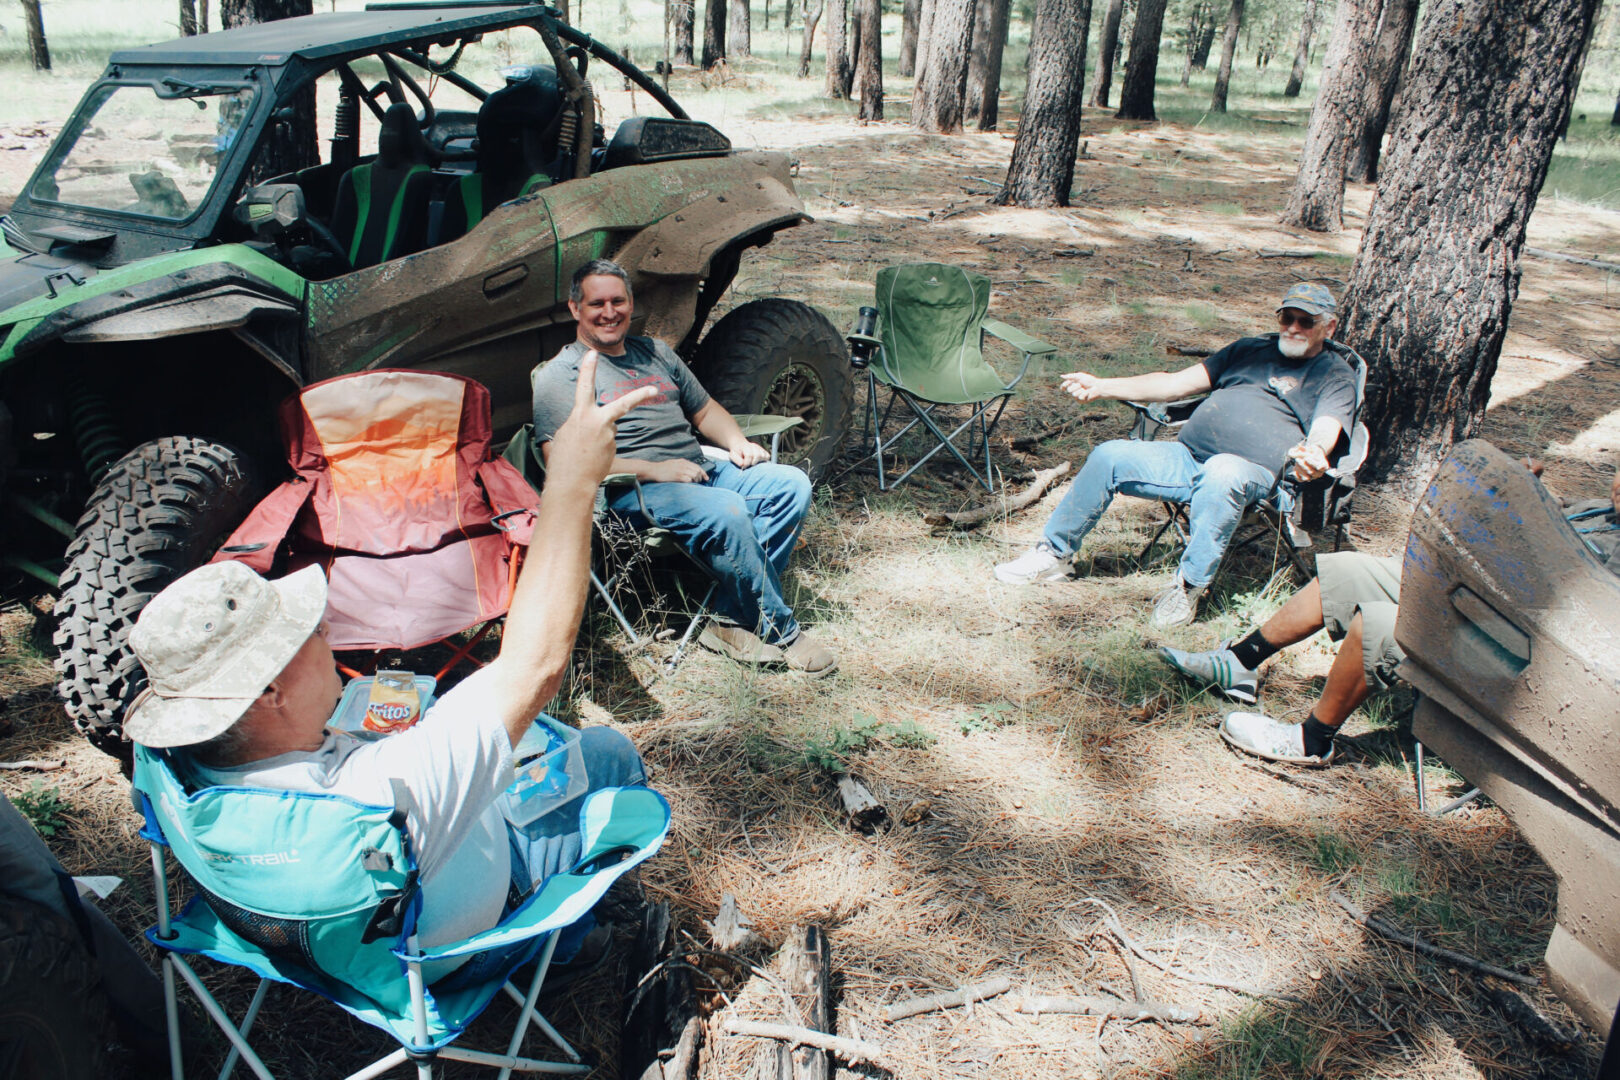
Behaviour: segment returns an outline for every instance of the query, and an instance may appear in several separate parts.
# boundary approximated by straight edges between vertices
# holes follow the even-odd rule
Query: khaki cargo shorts
[[[1398,611],[1401,563],[1398,558],[1378,557],[1358,552],[1323,553],[1317,557],[1316,567],[1320,585],[1324,621],[1330,636],[1337,641],[1344,637],[1355,614],[1359,611],[1363,622],[1363,666],[1368,686],[1374,690],[1387,689],[1395,681],[1395,670],[1405,655],[1395,641],[1394,632]]]

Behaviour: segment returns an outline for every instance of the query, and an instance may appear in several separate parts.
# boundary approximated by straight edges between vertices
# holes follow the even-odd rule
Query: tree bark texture
[[[1221,61],[1213,91],[1211,110],[1223,113],[1227,111],[1228,89],[1246,0],[1232,0],[1225,25]]]
[[[555,0],[552,6],[557,8],[562,22],[570,24],[571,20],[569,0]]]
[[[1349,151],[1357,135],[1362,109],[1364,85],[1368,76],[1376,36],[1381,0],[1339,0],[1333,31],[1324,60],[1321,80],[1308,124],[1297,175],[1281,220],[1286,224],[1321,232],[1336,232],[1342,227],[1343,194]]]
[[[1291,73],[1284,90],[1284,96],[1291,98],[1298,97],[1301,91],[1308,64],[1311,39],[1313,35],[1317,0],[1304,0],[1301,30]]]
[[[1527,225],[1554,151],[1557,124],[1571,95],[1584,36],[1600,0],[1435,0],[1423,21],[1407,78],[1406,101],[1424,105],[1398,110],[1382,174],[1346,293],[1339,337],[1353,344],[1370,363],[1366,418],[1374,439],[1365,475],[1414,492],[1428,480],[1453,441],[1472,437],[1483,415],[1520,277],[1520,261]]]
[[[902,13],[902,25],[897,68],[897,74],[902,77],[911,77],[915,71],[918,29],[922,0],[903,0]]]
[[[209,25],[209,0],[198,0],[197,9],[197,24],[200,33],[207,33]]]
[[[977,117],[977,130],[992,131],[997,127],[1000,83],[1010,10],[1010,0],[978,0],[971,50],[965,104],[965,115]]]
[[[825,13],[826,25],[825,31],[826,51],[825,76],[825,96],[836,100],[849,100],[852,92],[853,74],[848,49],[849,0],[827,0]]]
[[[860,30],[860,47],[856,76],[860,99],[859,119],[866,121],[883,120],[883,86],[881,18],[881,0],[856,0]]]
[[[993,201],[998,204],[1031,207],[1067,206],[1073,182],[1081,122],[1086,51],[1092,0],[1039,0],[1032,28],[1026,96],[1005,186]]]
[[[926,132],[953,134],[961,132],[969,49],[973,31],[975,0],[932,0],[935,13],[931,28],[928,56],[913,103],[912,118],[915,126]]]
[[[706,0],[705,13],[704,33],[701,57],[701,65],[704,70],[712,68],[714,64],[726,56],[726,32],[727,0]]]
[[[919,89],[926,71],[934,20],[940,0],[921,0],[916,51],[914,62],[914,77],[915,81],[914,92]]]
[[[1187,87],[1190,83],[1190,75],[1193,68],[1193,57],[1205,24],[1212,18],[1211,6],[1207,0],[1199,0],[1190,6],[1180,84]]]
[[[1375,182],[1383,138],[1387,128],[1400,81],[1408,63],[1415,29],[1418,0],[1385,0],[1379,32],[1369,76],[1364,86],[1363,110],[1356,139],[1350,149],[1346,173],[1347,179],[1359,182]]]
[[[1620,92],[1617,91],[1615,107],[1611,120],[1611,126],[1620,127]]]
[[[1123,10],[1123,0],[1110,0],[1101,29],[1095,84],[1090,104],[1094,107],[1108,108],[1114,59],[1118,49],[1119,28]]]
[[[1128,66],[1121,88],[1119,109],[1116,116],[1121,119],[1155,120],[1154,101],[1157,61],[1167,0],[1139,0],[1132,34]]]
[[[316,103],[315,86],[312,81],[289,102],[293,112],[291,119],[274,122],[267,138],[262,139],[249,174],[250,182],[258,182],[316,164],[319,160],[316,136]],[[312,14],[313,0],[222,0],[220,8],[221,28],[226,28]]]
[[[26,29],[26,34],[32,66],[36,70],[51,70],[51,61],[44,26],[40,0],[22,0]]]
[[[745,59],[751,57],[751,12],[750,0],[730,0],[727,39],[727,52],[730,59]]]
[[[195,0],[179,0],[179,28],[182,36],[193,36],[197,34],[197,16]]]
[[[1192,64],[1199,70],[1207,69],[1208,58],[1212,50],[1217,27],[1212,19],[1202,27],[1196,47],[1192,56]]]
[[[804,14],[802,44],[797,73],[798,78],[804,79],[809,77],[815,31],[824,9],[825,0],[817,0],[813,9],[806,3],[804,7]]]
[[[671,16],[673,29],[674,47],[672,60],[675,65],[692,66],[695,62],[693,47],[696,11],[695,0],[672,0]]]

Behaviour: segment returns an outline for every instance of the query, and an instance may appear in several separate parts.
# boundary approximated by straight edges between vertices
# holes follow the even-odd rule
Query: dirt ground
[[[1289,587],[1266,590],[1268,559],[1240,561],[1193,626],[1159,636],[1148,626],[1146,600],[1164,584],[1167,563],[1138,571],[1116,556],[1144,538],[1151,510],[1122,499],[1095,535],[1096,573],[1070,585],[1022,591],[997,584],[990,568],[1031,541],[1056,497],[971,533],[936,534],[920,514],[979,501],[951,469],[930,469],[893,494],[858,469],[822,487],[790,584],[807,623],[842,654],[840,673],[820,683],[742,671],[711,654],[694,653],[671,678],[657,671],[666,644],[638,654],[596,613],[582,638],[568,715],[621,727],[637,741],[674,809],[674,830],[641,879],[695,936],[729,893],[770,946],[797,924],[820,923],[831,935],[839,1033],[879,1044],[895,1077],[1589,1077],[1602,1047],[1543,986],[1526,996],[1580,1040],[1568,1048],[1537,1041],[1502,1015],[1480,979],[1369,937],[1327,899],[1332,888],[1436,943],[1540,975],[1557,882],[1497,809],[1477,804],[1439,820],[1416,810],[1405,695],[1380,698],[1350,721],[1349,763],[1313,775],[1255,768],[1214,737],[1222,701],[1179,685],[1152,651],[1160,643],[1203,648],[1264,618]],[[1222,131],[1088,119],[1075,208],[1040,212],[986,206],[1013,146],[1005,134],[925,137],[902,125],[760,115],[725,119],[735,143],[787,149],[801,161],[798,185],[815,220],[748,258],[729,303],[775,294],[804,298],[847,327],[881,266],[924,258],[974,267],[995,280],[991,313],[1057,345],[1058,360],[1028,376],[1001,426],[1008,479],[1066,460],[1128,428],[1123,406],[1075,406],[1055,390],[1055,373],[1078,368],[1118,374],[1166,365],[1165,345],[1214,346],[1268,327],[1277,298],[1297,279],[1344,285],[1372,192],[1351,189],[1346,232],[1325,238],[1276,225],[1303,128],[1286,122]],[[1543,457],[1548,486],[1571,497],[1603,493],[1620,452],[1620,277],[1594,269],[1529,257],[1483,435],[1509,450]],[[52,845],[71,871],[125,876],[106,907],[132,936],[151,922],[151,897],[123,781],[113,763],[75,738],[50,693],[48,601],[14,597],[5,611],[0,758],[66,761],[52,773],[0,772],[0,789],[13,798],[42,782],[68,803]],[[1002,1000],[885,1024],[885,1005],[1000,975],[1023,994],[1142,996],[1198,1010],[1202,1023],[1160,1024],[1016,1013]],[[335,1075],[387,1047],[334,1009],[276,994],[265,1009],[273,1065],[293,1076]],[[603,1055],[597,1076],[614,1078],[619,992],[614,965],[551,1005],[559,1029]],[[1544,200],[1532,224],[1535,247],[1620,259],[1620,213]],[[1308,707],[1331,650],[1316,641],[1275,661],[1263,701],[1279,714]],[[822,765],[836,761],[860,774],[897,821],[869,837],[846,828]],[[1411,508],[1371,488],[1359,504],[1349,546],[1382,554],[1399,552]],[[728,1036],[706,1058],[704,1077],[753,1076],[755,1042]],[[782,1021],[781,1001],[712,967],[744,1017]],[[1106,902],[1151,961],[1127,962],[1094,900]],[[1432,758],[1426,774],[1430,798],[1445,799],[1468,786]],[[1260,258],[1261,249],[1317,252],[1312,258]],[[227,975],[228,997],[245,1001],[246,983]],[[1028,453],[1005,441],[1040,435]]]

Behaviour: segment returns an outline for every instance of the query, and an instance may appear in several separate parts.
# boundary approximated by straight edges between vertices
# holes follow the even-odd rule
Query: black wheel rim
[[[807,364],[790,362],[772,383],[766,395],[761,411],[769,415],[799,417],[803,423],[782,433],[778,444],[779,461],[792,464],[806,459],[820,437],[826,413],[826,389],[818,373]]]

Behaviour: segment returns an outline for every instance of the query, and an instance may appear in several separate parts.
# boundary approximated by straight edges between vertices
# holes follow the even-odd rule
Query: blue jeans
[[[1265,497],[1273,489],[1274,473],[1237,455],[1218,454],[1199,464],[1182,443],[1111,440],[1092,449],[1073,484],[1044,528],[1045,539],[1064,558],[1073,555],[1117,493],[1189,505],[1190,536],[1180,563],[1181,578],[1188,586],[1206,587],[1213,578],[1227,546],[1241,522],[1247,507]]]
[[[638,528],[651,524],[670,530],[684,549],[719,582],[712,605],[721,617],[753,631],[770,644],[788,644],[799,634],[799,625],[783,597],[781,580],[811,501],[811,483],[803,471],[790,466],[764,462],[742,470],[728,462],[708,461],[709,480],[704,483],[659,482],[640,485],[648,516],[642,515],[634,487],[623,489],[610,497],[608,507]]]

